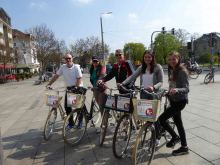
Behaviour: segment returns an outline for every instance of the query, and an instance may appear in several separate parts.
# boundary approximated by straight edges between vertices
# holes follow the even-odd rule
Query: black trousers
[[[175,132],[168,123],[167,120],[172,117],[176,126],[180,137],[182,147],[183,146],[187,146],[185,131],[182,120],[181,113],[181,112],[184,108],[187,102],[187,100],[183,100],[179,102],[174,102],[170,101],[170,107],[168,107],[166,111],[165,111],[160,115],[159,120],[160,123],[166,131],[168,131],[172,138],[176,138],[177,136],[177,134]]]
[[[72,110],[72,108],[67,106],[67,91],[65,94],[64,107],[67,115],[69,115],[69,114]],[[69,123],[72,124],[73,124],[73,117],[70,117],[69,119]]]

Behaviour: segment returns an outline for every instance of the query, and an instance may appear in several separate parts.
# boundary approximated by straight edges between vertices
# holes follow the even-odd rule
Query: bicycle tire
[[[197,79],[199,76],[200,75],[196,72],[198,71],[190,71],[189,77],[192,79]]]
[[[206,84],[210,83],[213,77],[211,74],[212,73],[207,73],[204,79],[204,84]]]
[[[99,141],[99,145],[102,146],[104,142],[107,130],[108,124],[108,120],[109,114],[107,110],[104,110],[104,111],[100,127],[100,132]]]
[[[52,108],[48,114],[44,127],[44,138],[46,141],[50,139],[53,133],[55,127],[55,123],[57,116],[57,110],[56,108]]]
[[[136,165],[144,163],[149,165],[151,162],[154,156],[155,148],[156,138],[156,134],[155,129],[153,125],[154,124],[146,123],[141,128],[136,138],[136,139],[133,150],[132,155],[132,165]],[[141,159],[144,159],[140,156],[146,156],[148,158],[144,160]],[[148,147],[147,148],[147,149],[144,148]],[[142,152],[142,155],[141,154]]]
[[[95,126],[99,124],[101,119],[101,113],[99,107],[99,106],[95,100],[92,100],[90,109],[90,113],[93,112],[92,115],[92,122]]]
[[[65,143],[71,146],[74,146],[80,143],[84,136],[87,129],[87,122],[85,114],[84,114],[82,109],[75,109],[65,118],[63,128],[63,138]],[[73,117],[73,127],[69,129],[67,127],[68,123],[69,125],[69,120],[72,115]],[[80,127],[79,118],[82,114],[82,127]]]
[[[198,69],[196,69],[197,74],[201,74],[202,73],[202,69],[200,68]]]
[[[128,147],[131,135],[132,124],[132,120],[128,114],[125,114],[120,118],[118,122],[114,133],[112,147],[114,156],[117,158],[121,158],[126,154],[127,148]],[[121,125],[122,127],[122,128],[120,127]],[[118,148],[122,147],[121,148],[121,149]],[[118,143],[121,142],[123,143]]]

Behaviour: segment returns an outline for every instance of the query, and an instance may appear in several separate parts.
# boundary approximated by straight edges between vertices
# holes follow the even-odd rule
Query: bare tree
[[[175,35],[177,39],[178,39],[181,44],[181,46],[185,46],[187,43],[187,41],[189,38],[190,33],[188,32],[184,29],[178,29],[175,31]]]
[[[54,34],[46,25],[42,24],[43,25],[38,25],[27,30],[27,32],[33,35],[34,37],[37,54],[37,58],[41,65],[41,69],[44,70],[46,69],[46,67],[50,61],[51,58],[56,50],[57,46],[57,41]]]
[[[82,39],[82,38],[77,40],[72,44],[70,45],[72,54],[76,57],[75,60],[77,62],[83,67],[84,67],[88,64],[92,57],[94,55],[98,56],[100,59],[103,58],[102,49],[102,45],[100,40],[96,37],[92,36],[93,37],[87,37],[86,39]],[[109,50],[109,46],[105,44],[105,54],[108,54]]]

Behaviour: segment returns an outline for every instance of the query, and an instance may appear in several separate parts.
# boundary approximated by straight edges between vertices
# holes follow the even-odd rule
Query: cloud
[[[81,4],[88,4],[92,2],[94,0],[70,0],[73,2]]]
[[[138,21],[138,17],[136,13],[130,13],[129,12],[128,17],[129,22],[133,23],[137,23]]]
[[[45,9],[47,5],[47,3],[42,1],[40,2],[36,2],[38,3],[32,2],[28,5],[32,8],[39,9]]]

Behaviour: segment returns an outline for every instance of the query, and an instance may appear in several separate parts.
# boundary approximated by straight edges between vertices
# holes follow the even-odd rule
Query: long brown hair
[[[176,81],[178,74],[179,70],[183,70],[186,71],[187,74],[186,68],[182,65],[181,64],[181,56],[179,52],[175,51],[172,52],[168,54],[168,58],[171,56],[175,56],[178,60],[178,62],[174,70],[170,65],[169,64],[168,62],[168,76],[169,80]],[[172,72],[173,70],[173,74]]]
[[[153,52],[146,50],[143,55],[142,62],[142,73],[144,74],[146,71],[147,65],[144,60],[144,56],[147,54],[151,56],[152,58],[152,60],[150,64],[150,74],[152,74],[154,70],[154,66],[156,63],[155,56]]]

